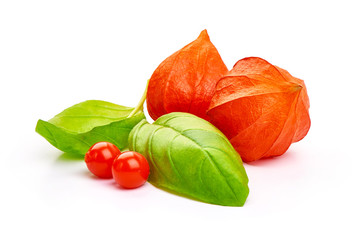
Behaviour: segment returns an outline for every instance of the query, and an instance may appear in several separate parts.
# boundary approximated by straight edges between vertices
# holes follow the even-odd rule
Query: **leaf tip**
[[[36,124],[35,131],[35,132],[40,133],[39,131],[40,131],[41,126],[42,126],[44,121],[40,119],[39,118]]]

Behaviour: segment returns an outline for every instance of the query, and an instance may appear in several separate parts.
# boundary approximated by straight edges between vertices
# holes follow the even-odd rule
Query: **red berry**
[[[124,152],[116,157],[113,164],[112,169],[113,176],[115,180],[118,184],[124,188],[136,188],[142,185],[146,182],[149,175],[149,165],[145,157],[139,153],[131,151],[126,151],[128,152]]]
[[[95,175],[100,178],[112,178],[112,165],[115,158],[117,156],[121,153],[119,149],[113,144],[108,142],[98,142],[93,145],[88,151],[85,156],[85,162],[90,172],[91,172]]]

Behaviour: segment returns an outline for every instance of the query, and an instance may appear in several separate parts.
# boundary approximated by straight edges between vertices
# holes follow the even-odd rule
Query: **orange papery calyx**
[[[203,30],[197,39],[176,52],[164,60],[156,69],[150,79],[146,98],[149,115],[155,120],[165,114],[172,112],[188,112],[207,120],[209,119],[206,113],[215,90],[216,82],[229,71],[221,58],[217,50],[210,40],[207,31]]]
[[[230,72],[221,78],[218,82],[209,108],[207,113],[210,118],[210,122],[220,129],[228,138],[245,162],[249,162],[264,158],[282,155],[289,147],[291,143],[296,142],[304,138],[310,128],[309,105],[309,100],[304,82],[301,80],[290,75],[287,71],[273,65],[263,59],[255,57],[249,57],[238,61]]]

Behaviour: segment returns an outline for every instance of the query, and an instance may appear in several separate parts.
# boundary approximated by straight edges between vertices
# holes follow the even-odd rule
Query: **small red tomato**
[[[113,144],[108,142],[98,142],[93,145],[88,151],[85,156],[85,162],[90,172],[91,172],[95,175],[100,178],[112,178],[112,165],[115,158],[117,156],[121,153],[119,149]]]
[[[126,151],[128,152],[124,152],[116,157],[113,164],[112,169],[113,176],[115,180],[118,184],[124,188],[137,188],[145,183],[149,175],[149,165],[145,157],[139,153],[131,151]]]

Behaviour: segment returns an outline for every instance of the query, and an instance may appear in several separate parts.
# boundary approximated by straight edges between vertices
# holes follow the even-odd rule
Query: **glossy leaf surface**
[[[214,204],[232,206],[241,206],[244,204],[249,192],[248,185],[248,179],[240,157],[227,139],[218,129],[208,122],[191,114],[187,113],[174,112],[169,114],[164,115],[151,124],[144,120],[135,127],[130,134],[129,139],[129,148],[144,155],[148,160],[150,167],[150,175],[148,181],[157,187],[179,195],[185,196],[197,200]]]
[[[130,118],[126,118],[133,109],[126,107],[103,101],[94,100],[90,100],[75,105],[66,109],[48,121],[39,120],[36,127],[36,131],[54,146],[64,152],[73,153],[84,155],[87,151],[94,143],[104,141],[114,143],[120,150],[128,147],[128,136],[133,127],[143,119],[145,118],[144,114],[141,112]]]
[[[261,58],[252,57],[243,59],[237,62],[232,70],[219,81],[208,112],[210,118],[210,122],[219,128],[230,140],[234,147],[239,153],[245,162],[249,162],[263,158],[281,155],[287,150],[292,143],[301,140],[307,133],[310,127],[309,106],[309,99],[307,95],[305,84],[302,80],[292,77],[288,72],[269,63]]]
[[[167,113],[174,112],[188,112],[196,115],[204,119],[208,119],[206,112],[208,108],[218,80],[228,71],[217,50],[210,40],[206,30],[204,30],[197,39],[173,54],[163,61],[154,72],[149,82],[147,96],[147,108],[150,116],[155,120],[159,117]]]

